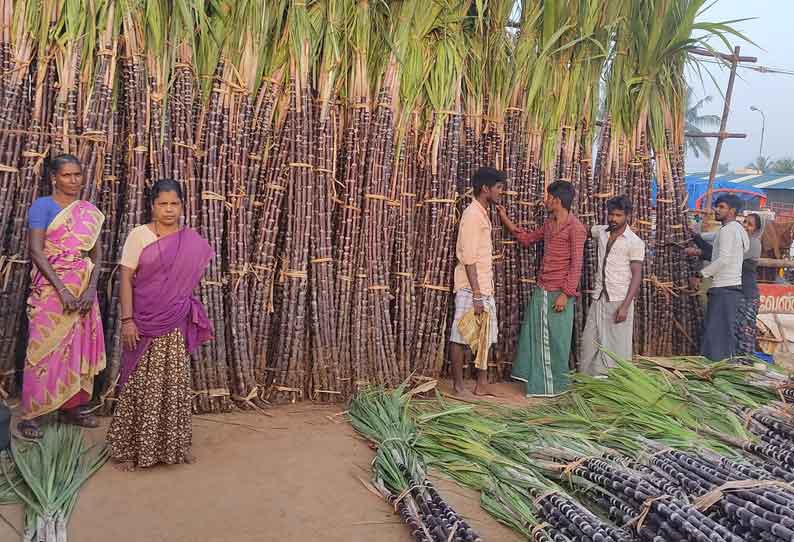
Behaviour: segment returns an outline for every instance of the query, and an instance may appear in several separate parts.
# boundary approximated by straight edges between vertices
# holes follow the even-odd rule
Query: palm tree
[[[747,165],[747,168],[751,168],[763,173],[773,167],[773,162],[771,157],[760,156],[755,159],[755,161]]]
[[[700,110],[704,105],[709,103],[713,100],[713,96],[708,96],[696,101],[692,88],[687,88],[687,107],[685,115],[685,133],[690,134],[701,134],[707,129],[714,129],[719,128],[721,117],[717,115],[700,115]],[[701,137],[686,137],[686,150],[691,151],[696,158],[700,158],[701,154],[710,157],[711,155],[711,146],[707,138]]]
[[[772,166],[773,171],[777,173],[786,174],[794,174],[794,158],[789,157],[785,157],[776,161]]]

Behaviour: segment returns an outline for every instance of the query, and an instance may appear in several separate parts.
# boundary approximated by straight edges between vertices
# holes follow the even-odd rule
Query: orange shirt
[[[460,220],[456,248],[456,254],[458,262],[454,274],[454,290],[472,289],[465,270],[465,265],[475,265],[480,292],[487,296],[492,296],[494,292],[493,273],[493,251],[491,222],[486,209],[475,199],[464,211]]]

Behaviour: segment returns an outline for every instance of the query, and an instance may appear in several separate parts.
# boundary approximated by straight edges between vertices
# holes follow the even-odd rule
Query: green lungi
[[[514,379],[520,380],[526,383],[526,394],[533,396],[550,396],[557,395],[567,390],[569,385],[569,362],[574,312],[574,298],[569,298],[563,312],[556,312],[553,307],[560,291],[547,292],[541,288],[535,287],[526,309],[519,339],[516,358],[513,365],[512,375]]]

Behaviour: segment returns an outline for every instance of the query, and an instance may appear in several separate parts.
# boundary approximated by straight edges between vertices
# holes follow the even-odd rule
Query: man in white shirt
[[[620,195],[607,201],[608,225],[596,225],[590,230],[598,248],[598,271],[593,292],[593,302],[590,307],[581,344],[579,371],[594,376],[602,375],[615,364],[612,353],[620,359],[630,360],[633,354],[634,300],[640,288],[642,277],[642,263],[645,257],[645,244],[631,229],[628,224],[632,213],[632,204],[626,196]]]
[[[733,194],[725,194],[716,199],[715,218],[723,224],[713,243],[712,260],[705,268],[692,279],[692,287],[698,289],[701,279],[712,277],[712,283],[708,293],[708,300],[701,345],[701,354],[714,362],[734,357],[736,347],[735,328],[742,296],[742,265],[744,254],[749,249],[749,238],[745,230],[736,220],[743,207],[742,199]]]

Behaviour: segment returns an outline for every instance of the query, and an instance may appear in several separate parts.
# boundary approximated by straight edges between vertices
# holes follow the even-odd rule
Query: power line
[[[777,74],[781,75],[794,76],[794,69],[781,68],[738,63],[737,68],[745,69],[767,74]],[[719,65],[724,67],[726,63],[713,60],[699,60],[699,62]]]

